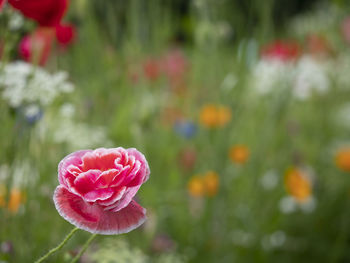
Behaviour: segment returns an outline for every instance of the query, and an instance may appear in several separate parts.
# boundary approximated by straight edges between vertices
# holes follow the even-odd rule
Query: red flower
[[[146,210],[139,205],[133,198],[138,191],[142,184],[148,180],[150,172],[148,164],[143,154],[133,148],[126,149],[118,148],[106,149],[102,148],[94,150],[84,150],[75,152],[65,157],[60,163],[58,167],[58,177],[60,184],[56,189],[54,195],[54,200],[56,208],[61,216],[74,225],[91,233],[106,234],[119,234],[128,232],[143,224],[146,219]]]
[[[5,0],[0,0],[0,11],[1,11],[5,3]]]
[[[145,73],[146,78],[152,81],[155,81],[160,75],[160,68],[159,63],[157,60],[153,59],[149,59],[145,61],[143,65],[144,75]]]
[[[325,56],[329,55],[332,53],[332,49],[329,42],[328,43],[327,39],[322,36],[316,35],[317,34],[312,34],[307,37],[307,48],[308,52],[314,55]]]
[[[265,59],[274,59],[279,60],[284,62],[292,60],[297,58],[300,54],[301,49],[299,45],[295,42],[291,41],[284,41],[278,40],[276,41],[271,43],[261,48],[261,56]]]
[[[31,34],[24,37],[22,39],[19,46],[19,53],[24,60],[28,62],[34,63],[38,63],[40,65],[44,65],[48,58],[51,50],[52,44],[54,38],[54,34],[53,29],[49,28],[39,28]]]
[[[67,9],[68,5],[68,0],[8,0],[8,3],[12,5],[16,9],[20,11],[23,15],[36,21],[42,26],[55,26],[59,24],[65,13]],[[4,1],[2,0],[0,7]]]
[[[72,43],[74,39],[76,34],[76,30],[74,26],[70,24],[61,24],[56,26],[56,38],[59,43],[63,46],[66,46]]]

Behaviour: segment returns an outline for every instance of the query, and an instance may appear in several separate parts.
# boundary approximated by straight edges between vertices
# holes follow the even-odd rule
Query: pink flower
[[[264,59],[274,59],[282,61],[282,62],[286,62],[297,58],[300,54],[301,49],[299,45],[296,42],[292,41],[284,41],[278,40],[264,46],[261,51],[261,54]]]
[[[326,56],[332,54],[332,49],[330,44],[326,38],[320,35],[314,34],[309,34],[311,35],[308,35],[306,41],[307,39],[306,45],[307,43],[307,51],[311,54],[317,56]]]
[[[176,49],[169,51],[163,59],[162,62],[162,67],[164,72],[171,81],[182,80],[184,76],[188,70],[189,66],[188,62],[182,51],[179,49]]]
[[[61,216],[74,225],[89,232],[108,235],[126,233],[140,226],[146,219],[146,210],[137,203],[133,199],[142,184],[148,180],[150,172],[148,164],[143,154],[133,148],[125,149],[120,147],[108,149],[102,148],[94,150],[83,150],[75,152],[65,157],[60,163],[58,167],[58,177],[60,185],[56,189],[54,195],[54,200],[56,208]]]
[[[76,30],[74,26],[70,24],[61,24],[56,26],[56,38],[59,44],[60,43],[64,48],[73,42],[76,35]]]
[[[50,54],[54,37],[54,32],[52,28],[42,27],[35,30],[32,34],[24,36],[21,41],[19,45],[19,53],[24,60],[28,62],[37,63],[40,65],[44,65],[47,61]]]
[[[344,19],[341,25],[341,28],[342,34],[345,40],[349,45],[350,43],[350,17],[348,17]]]

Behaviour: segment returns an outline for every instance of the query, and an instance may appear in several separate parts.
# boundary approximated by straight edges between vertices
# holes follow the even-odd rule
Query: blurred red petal
[[[83,230],[93,233],[109,235],[126,233],[135,229],[145,222],[146,218],[146,210],[133,200],[123,209],[118,211],[119,212],[104,211],[102,207],[95,203],[91,204],[85,202],[79,197],[71,193],[63,186],[58,186],[55,191],[54,196],[54,200],[56,208],[61,216],[72,224]]]
[[[31,34],[23,37],[19,45],[19,53],[24,60],[33,63],[37,63],[43,66],[47,61],[50,54],[53,40],[53,32],[51,28],[39,28]]]
[[[65,13],[67,9],[68,5],[68,0],[7,0],[14,8],[19,10],[23,15],[36,21],[42,26],[55,26],[59,24]]]

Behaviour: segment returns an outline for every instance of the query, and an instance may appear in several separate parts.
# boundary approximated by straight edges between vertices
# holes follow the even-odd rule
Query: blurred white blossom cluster
[[[339,22],[339,18],[343,15],[341,9],[334,5],[329,6],[321,6],[317,9],[307,13],[297,16],[292,20],[290,24],[290,28],[291,34],[295,34],[299,37],[304,37],[309,35],[313,33],[328,32],[332,32],[335,25]]]
[[[304,100],[310,97],[314,93],[321,94],[327,92],[330,87],[330,76],[327,64],[317,60],[308,55],[303,55],[298,61],[288,62],[271,59],[262,59],[252,68],[252,86],[261,95],[269,94],[276,91],[278,89],[284,89],[290,87],[291,92],[297,99]]]
[[[176,253],[163,253],[159,254],[156,258],[152,258],[146,255],[143,251],[138,248],[132,247],[123,239],[118,240],[114,239],[108,239],[101,243],[99,247],[91,248],[86,254],[86,258],[94,262],[101,263],[115,262],[122,263],[147,263],[151,262],[162,263],[183,263],[188,261],[184,257]]]
[[[42,122],[38,125],[37,130],[39,137],[44,138],[48,138],[55,143],[60,144],[66,144],[71,151],[87,148],[93,148],[101,146],[108,147],[112,145],[112,143],[108,138],[107,133],[104,127],[98,127],[89,125],[83,122],[76,121],[75,111],[76,112],[74,105],[68,103],[64,103],[61,107],[57,115],[56,113],[54,117],[49,114],[47,114]]]
[[[62,71],[52,74],[49,73],[44,69],[22,61],[18,61],[5,64],[0,64],[0,90],[2,90],[2,98],[7,101],[10,106],[15,108],[28,105],[38,105],[45,106],[51,104],[57,96],[63,93],[69,93],[73,91],[74,87],[68,80],[68,74]]]

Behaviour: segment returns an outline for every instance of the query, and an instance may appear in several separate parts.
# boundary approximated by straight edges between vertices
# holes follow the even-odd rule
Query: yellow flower
[[[6,206],[6,202],[5,200],[7,189],[6,191],[6,186],[4,185],[0,185],[0,207],[4,207]]]
[[[336,155],[335,160],[337,167],[342,170],[348,172],[350,172],[350,148],[346,148],[338,151]]]
[[[231,111],[229,107],[218,105],[218,106],[211,104],[209,104],[204,106],[201,110],[199,118],[199,121],[202,126],[209,128],[222,127],[224,126],[230,121],[231,117]]]
[[[219,177],[217,173],[213,171],[209,171],[203,175],[198,175],[192,176],[188,183],[188,190],[191,196],[198,197],[202,197],[206,195],[207,196],[212,197],[216,195],[218,190],[219,184]]]
[[[229,156],[232,162],[240,164],[245,164],[248,159],[250,155],[250,152],[247,146],[243,145],[236,145],[232,147],[231,147],[229,152]]]
[[[218,190],[219,184],[219,177],[217,173],[213,171],[210,171],[206,173],[203,178],[204,183],[206,192],[207,195],[211,197],[216,195]]]
[[[231,112],[230,108],[223,106],[219,106],[217,109],[217,125],[220,126],[224,126],[230,121],[231,117]]]
[[[14,188],[12,188],[10,194],[8,206],[8,210],[12,212],[13,213],[17,213],[20,206],[23,202],[24,200],[24,196],[22,192],[18,189]]]
[[[311,195],[312,193],[312,185],[310,180],[305,172],[297,168],[291,168],[289,169],[288,169],[285,175],[285,179],[284,181],[287,192],[294,197],[297,201],[301,202],[301,203],[306,201]]]
[[[204,196],[205,192],[205,187],[203,179],[200,176],[196,175],[197,176],[192,176],[188,183],[188,190],[190,195],[196,197],[200,197]]]

